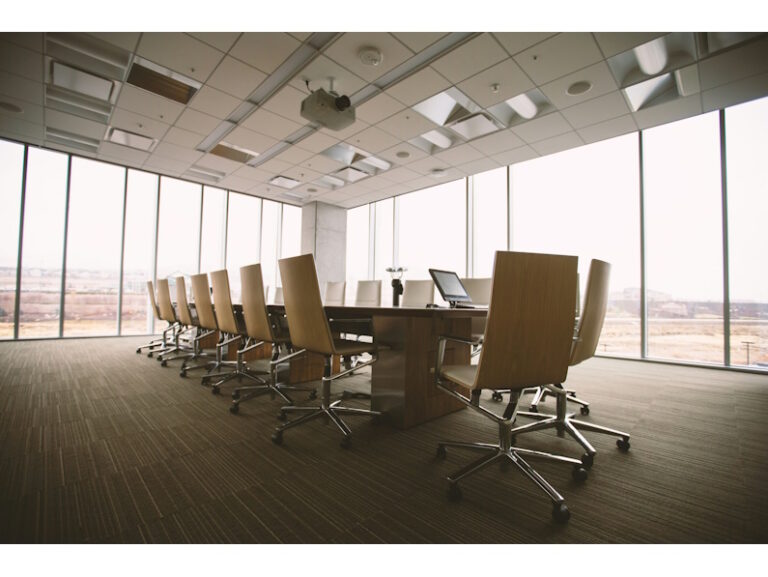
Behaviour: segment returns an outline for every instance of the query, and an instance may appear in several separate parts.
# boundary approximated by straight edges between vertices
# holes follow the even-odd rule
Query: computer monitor
[[[471,303],[470,297],[458,276],[455,272],[433,269],[428,270],[443,299],[449,303],[453,308],[458,303]]]

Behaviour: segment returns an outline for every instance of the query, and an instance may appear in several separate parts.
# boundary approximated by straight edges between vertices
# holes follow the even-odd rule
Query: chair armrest
[[[440,374],[444,358],[446,341],[452,341],[471,346],[477,346],[482,344],[482,339],[477,339],[447,335],[440,335],[438,339],[437,355],[435,367],[435,383],[440,385]]]
[[[438,337],[438,342],[445,340],[451,341],[474,346],[482,344],[483,340],[482,338],[461,337],[448,335],[442,335]]]

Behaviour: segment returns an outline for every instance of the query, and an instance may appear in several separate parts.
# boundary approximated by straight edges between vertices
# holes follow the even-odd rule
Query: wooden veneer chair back
[[[162,319],[159,308],[157,304],[153,283],[152,281],[147,281],[147,288],[149,296],[150,302],[155,318],[159,320],[163,320]]]
[[[175,278],[176,288],[176,299],[179,319],[182,324],[186,326],[192,326],[194,323],[189,308],[187,297],[185,281],[183,275]]]
[[[167,279],[158,279],[157,284],[157,297],[160,314],[160,318],[172,323],[176,322],[176,314],[173,307],[170,294],[169,284]]]
[[[213,291],[214,306],[219,330],[227,334],[236,335],[239,331],[235,318],[231,298],[230,288],[227,270],[223,269],[210,273],[211,284]]]
[[[404,284],[404,290],[401,303],[401,306],[423,307],[434,302],[434,282],[431,280],[406,280]]]
[[[209,330],[217,330],[218,326],[211,301],[210,295],[208,274],[204,273],[200,273],[190,277],[191,288],[199,324],[203,328]]]
[[[265,302],[262,271],[259,263],[240,268],[243,313],[246,327],[247,336],[261,341],[274,342],[274,337]]]
[[[346,281],[334,281],[326,283],[324,299],[324,304],[330,306],[343,306],[345,303],[345,299]]]
[[[484,305],[488,305],[490,301],[492,278],[463,278],[461,281],[470,297],[473,304]]]
[[[355,301],[355,306],[368,307],[377,307],[381,306],[381,280],[362,280],[357,282],[357,285]]]
[[[594,258],[591,262],[585,293],[585,298],[577,329],[577,338],[574,342],[571,353],[570,366],[576,365],[594,356],[603,326],[607,305],[611,264]]]

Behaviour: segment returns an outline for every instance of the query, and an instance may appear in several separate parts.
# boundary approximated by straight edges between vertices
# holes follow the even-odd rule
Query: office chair
[[[222,337],[217,345],[219,351],[233,343],[240,343],[246,334],[245,328],[238,325],[232,304],[227,270],[224,269],[210,273],[217,324]],[[261,385],[265,385],[267,381],[262,377],[267,373],[258,373],[249,368],[244,361],[244,353],[256,347],[250,347],[246,344],[243,348],[237,350],[235,364],[226,363],[226,366],[233,366],[234,370],[226,372],[210,373],[202,377],[203,384],[207,384],[211,379],[220,379],[210,386],[213,394],[219,394],[221,386],[234,378],[240,380],[244,377],[256,381]]]
[[[357,282],[355,301],[355,306],[364,307],[377,307],[381,306],[381,280],[362,280]]]
[[[216,331],[209,329],[203,329],[200,325],[198,319],[191,314],[187,296],[185,280],[183,275],[175,278],[176,289],[177,315],[182,326],[188,327],[195,332],[191,339],[191,350],[167,359],[168,360],[173,360],[180,357],[184,359],[181,370],[181,376],[186,376],[186,365],[188,361],[210,356],[203,352],[200,345],[201,341]]]
[[[345,298],[346,282],[344,281],[327,282],[326,285],[324,295],[324,305],[329,306],[343,306],[345,303]]]
[[[621,437],[617,441],[617,446],[623,453],[630,449],[630,435],[624,432],[580,420],[574,420],[571,413],[567,413],[567,401],[574,400],[562,385],[562,380],[542,386],[545,393],[556,397],[556,414],[552,415],[520,411],[519,415],[536,419],[536,422],[517,427],[512,432],[513,436],[549,428],[556,428],[559,434],[567,433],[587,451],[581,458],[583,465],[588,468],[592,466],[596,452],[594,448],[581,433],[579,429]],[[570,351],[569,365],[573,366],[593,357],[596,350],[603,324],[607,305],[610,270],[610,264],[593,258],[591,262],[584,303]]]
[[[272,344],[272,355],[269,367],[269,380],[263,384],[236,388],[232,393],[233,402],[229,409],[231,413],[238,413],[240,403],[269,392],[273,399],[276,392],[287,404],[294,405],[293,401],[284,391],[289,390],[310,392],[310,399],[316,396],[315,389],[291,386],[277,382],[277,369],[279,364],[285,362],[280,356],[280,349],[291,350],[290,338],[278,320],[270,315],[266,306],[264,295],[262,273],[260,263],[240,268],[242,288],[242,303],[246,342],[238,355],[262,346],[266,343]]]
[[[570,464],[573,478],[580,481],[587,477],[587,471],[578,459],[515,447],[513,427],[522,390],[527,387],[564,381],[567,373],[574,319],[573,287],[577,264],[577,257],[498,251],[495,258],[492,293],[483,345],[477,365],[444,365],[446,341],[454,341],[470,345],[476,341],[447,336],[439,337],[435,375],[437,387],[494,422],[498,426],[499,443],[439,442],[437,456],[444,459],[449,446],[474,450],[488,453],[447,478],[449,499],[458,500],[463,496],[457,482],[497,462],[511,463],[549,496],[553,505],[552,515],[557,521],[564,522],[571,516],[562,496],[524,459],[529,457]],[[510,401],[501,417],[481,406],[479,402],[482,389],[511,389]]]
[[[283,293],[283,288],[281,287],[275,287],[275,289],[273,297],[273,304],[278,305],[282,305],[284,304]]]
[[[434,282],[431,280],[406,280],[404,283],[404,290],[401,302],[401,306],[419,307],[423,307],[434,302]]]
[[[371,360],[360,364],[357,368],[373,364],[378,359],[376,344],[334,338],[323,307],[313,255],[307,254],[296,257],[281,259],[279,263],[284,292],[285,307],[292,343],[296,351],[285,357],[285,361],[306,351],[324,356],[324,372],[319,406],[286,406],[281,409],[280,418],[285,419],[288,413],[303,413],[300,417],[277,428],[272,437],[273,443],[282,444],[284,431],[324,415],[333,422],[343,434],[341,447],[350,447],[351,430],[342,419],[342,415],[360,415],[377,416],[380,412],[341,406],[341,400],[330,401],[330,386],[333,381],[350,373],[350,368],[332,375],[332,356],[337,355],[357,355],[369,352],[372,356]]]
[[[463,278],[461,281],[470,297],[473,304],[486,306],[490,303],[491,284],[492,278]],[[482,317],[472,317],[471,322],[472,327],[471,330],[472,338],[476,340],[481,339],[484,333],[486,324],[486,318]],[[472,356],[479,354],[480,345],[473,347]]]
[[[149,349],[148,356],[152,358],[155,349],[159,347],[162,349],[167,347],[167,333],[173,330],[174,327],[172,323],[168,323],[167,327],[163,330],[161,338],[151,340],[150,342],[137,348],[135,353],[140,354],[143,349]],[[150,303],[155,319],[159,321],[162,320],[158,306],[156,301],[154,289],[152,281],[148,281],[146,282]]]
[[[161,319],[165,320],[174,327],[172,344],[168,345],[158,352],[157,359],[163,366],[167,366],[167,361],[179,358],[176,356],[170,356],[176,353],[186,353],[189,347],[183,346],[180,339],[182,334],[186,329],[179,320],[174,309],[171,299],[168,279],[158,279],[157,284],[157,297],[160,314]]]

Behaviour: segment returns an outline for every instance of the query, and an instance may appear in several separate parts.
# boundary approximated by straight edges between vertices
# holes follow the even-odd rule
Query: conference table
[[[461,409],[465,406],[437,389],[434,382],[434,370],[437,352],[437,336],[444,335],[470,337],[472,317],[485,317],[488,309],[452,308],[326,306],[325,311],[333,327],[353,319],[370,319],[379,352],[378,361],[371,366],[371,409],[383,412],[384,421],[403,430]],[[470,360],[470,346],[449,342],[445,354],[445,364],[468,364]],[[279,314],[285,310],[282,305],[269,305],[270,313]]]

